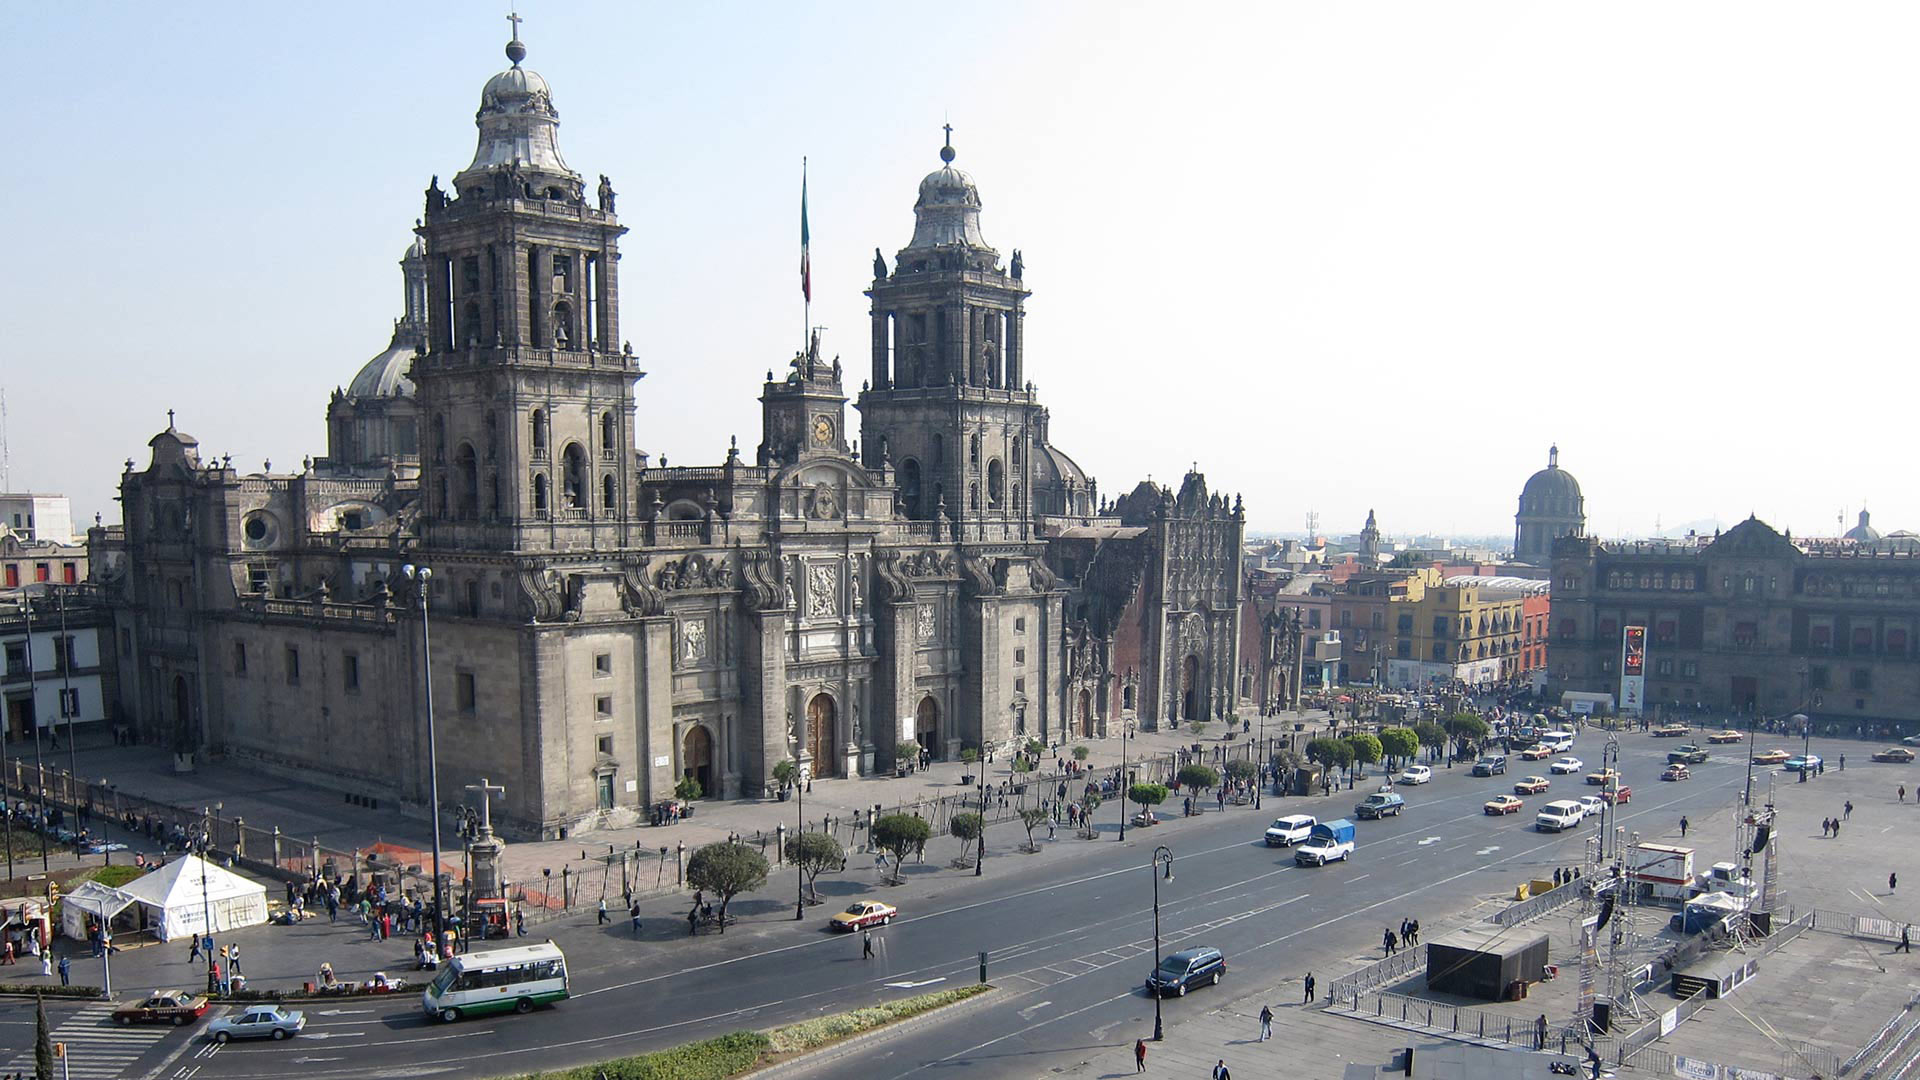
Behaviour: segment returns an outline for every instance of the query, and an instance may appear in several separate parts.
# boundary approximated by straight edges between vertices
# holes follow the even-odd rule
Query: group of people
[[[1383,947],[1387,956],[1393,956],[1398,949],[1418,945],[1419,924],[1417,920],[1403,918],[1397,933],[1391,926],[1383,931]],[[1307,977],[1310,996],[1312,976]]]

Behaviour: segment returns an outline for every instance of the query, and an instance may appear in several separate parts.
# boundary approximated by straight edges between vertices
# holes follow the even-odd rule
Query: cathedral
[[[1191,470],[1176,490],[1145,482],[1111,500],[1049,436],[1049,415],[1028,378],[1022,255],[1004,261],[982,234],[980,191],[947,144],[917,191],[913,236],[889,261],[876,250],[871,283],[871,365],[855,371],[811,343],[761,384],[762,438],[713,465],[668,467],[638,451],[640,360],[621,335],[617,196],[604,174],[592,187],[560,155],[554,98],[515,34],[507,68],[483,86],[473,162],[428,190],[416,239],[401,259],[404,305],[389,346],[331,396],[325,454],[291,471],[248,473],[203,453],[172,417],[121,477],[122,525],[93,530],[94,575],[114,598],[122,715],[143,742],[172,751],[180,768],[217,758],[339,789],[349,797],[427,805],[430,715],[443,794],[484,777],[506,786],[502,822],[515,835],[548,837],[632,823],[688,777],[710,798],[766,798],[782,760],[821,780],[889,772],[912,742],[938,759],[1036,737],[1055,744],[1232,715],[1252,692],[1260,657],[1241,657],[1243,509]]]

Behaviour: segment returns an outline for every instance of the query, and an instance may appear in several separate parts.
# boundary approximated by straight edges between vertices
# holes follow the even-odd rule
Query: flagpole
[[[803,154],[802,242],[803,323],[802,348],[803,354],[810,349],[809,333],[810,321],[810,259],[807,214],[807,158]]]

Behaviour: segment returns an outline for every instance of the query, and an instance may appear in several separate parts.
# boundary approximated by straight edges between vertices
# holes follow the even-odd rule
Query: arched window
[[[587,507],[585,492],[587,482],[585,456],[578,443],[569,443],[564,449],[562,457],[563,506],[567,509],[579,510]]]
[[[1022,464],[1022,444],[1023,440],[1017,439],[1013,442],[1011,449],[1011,462],[1013,466],[1018,467]]]
[[[969,439],[969,458],[968,463],[970,467],[978,467],[980,463],[982,439],[980,435],[976,434]]]
[[[565,302],[555,303],[552,314],[552,323],[555,347],[562,349],[571,349],[574,335],[573,312],[571,305]]]
[[[987,464],[987,494],[989,510],[1000,510],[1004,508],[1005,496],[1005,470],[1001,461],[996,457]]]
[[[916,460],[909,458],[903,462],[900,471],[900,493],[906,517],[920,519],[926,516],[922,502],[922,483],[920,463]]]
[[[457,454],[456,467],[458,478],[458,511],[463,517],[477,514],[479,485],[478,480],[477,456],[471,444],[463,443]]]
[[[462,323],[463,323],[462,340],[467,346],[478,345],[482,341],[481,308],[477,301],[469,301],[464,307]]]
[[[614,476],[609,473],[602,477],[602,509],[611,514],[616,509],[616,488]]]
[[[601,453],[603,459],[610,460],[615,459],[616,427],[614,413],[610,410],[603,413],[600,419],[600,431]]]
[[[1135,709],[1135,688],[1131,685],[1127,685],[1123,687],[1123,709],[1130,710]]]
[[[547,516],[549,502],[548,493],[548,481],[545,473],[536,473],[533,479],[533,506],[536,516],[543,518]]]
[[[530,434],[532,451],[535,456],[544,457],[547,452],[547,430],[546,415],[544,410],[537,408],[531,411],[530,420]]]
[[[979,486],[977,482],[969,483],[968,490],[968,510],[977,511],[980,509],[980,499]]]
[[[1011,490],[1012,500],[1012,508],[1016,513],[1024,510],[1022,488],[1018,484],[1014,484]]]

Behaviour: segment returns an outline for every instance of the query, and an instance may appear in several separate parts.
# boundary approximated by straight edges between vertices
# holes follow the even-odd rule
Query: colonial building
[[[1557,445],[1550,448],[1548,466],[1530,477],[1523,488],[1516,517],[1516,532],[1513,558],[1515,562],[1537,566],[1548,566],[1553,556],[1553,542],[1563,536],[1585,534],[1584,500],[1579,484],[1572,474],[1559,468]]]
[[[1905,540],[1796,541],[1754,517],[1703,543],[1659,541],[1604,543],[1585,537],[1564,538],[1555,545],[1552,635],[1549,645],[1550,690],[1620,694],[1623,628],[1646,627],[1645,701],[1651,704],[1703,704],[1721,712],[1807,713],[1823,720],[1913,724],[1920,690],[1920,548]]]
[[[625,230],[606,176],[591,189],[560,155],[554,99],[517,38],[481,94],[476,155],[446,186],[430,184],[418,241],[402,261],[406,311],[389,345],[328,404],[329,454],[294,473],[243,473],[170,423],[122,478],[123,526],[93,532],[97,576],[116,596],[121,697],[140,737],[193,760],[217,755],[356,792],[427,802],[428,673],[443,793],[485,776],[504,785],[508,827],[540,836],[631,821],[689,776],[709,795],[763,797],[782,759],[824,779],[887,769],[908,739],[941,757],[1033,736],[1058,741],[1233,713],[1252,681],[1238,679],[1244,510],[1190,472],[1176,493],[1146,482],[1113,502],[1049,437],[1047,412],[1029,379],[1023,258],[1002,259],[981,232],[981,193],[948,146],[918,189],[913,235],[891,264],[877,251],[871,284],[872,358],[858,398],[857,450],[843,365],[812,342],[759,385],[764,430],[750,458],[733,446],[716,465],[657,467],[633,448],[646,417],[640,361],[621,333],[618,272]],[[424,596],[409,566],[432,570]]]

